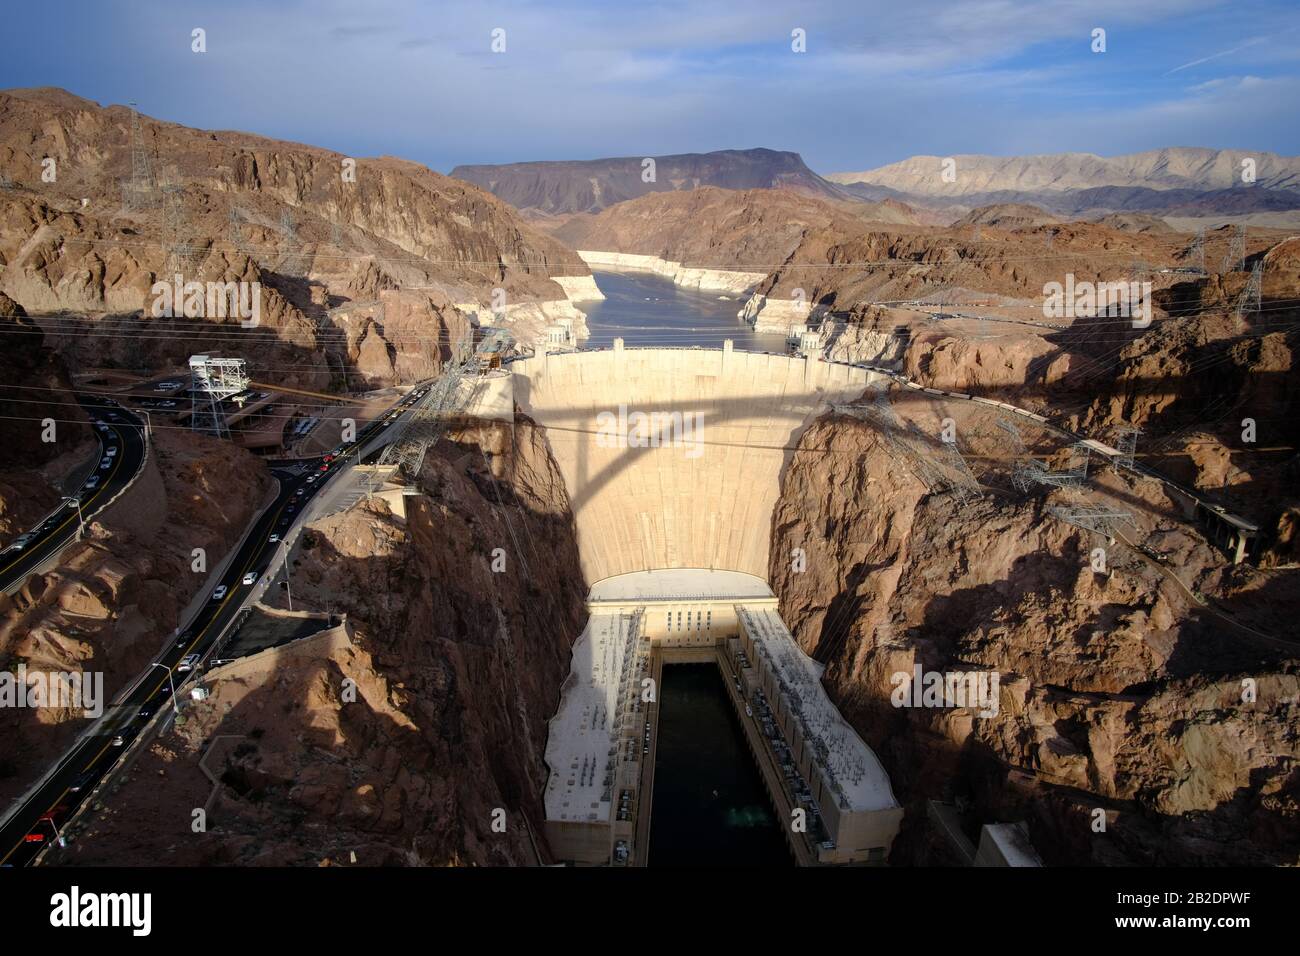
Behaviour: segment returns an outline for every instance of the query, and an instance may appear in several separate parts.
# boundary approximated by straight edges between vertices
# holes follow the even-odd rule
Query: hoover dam
[[[558,711],[551,722],[545,758],[551,773],[545,794],[547,837],[559,857],[576,862],[643,864],[653,778],[656,694],[666,662],[717,662],[733,698],[796,861],[806,864],[884,860],[902,815],[880,762],[828,700],[820,684],[821,667],[801,652],[782,619],[768,580],[771,554],[771,521],[783,472],[801,433],[828,405],[853,401],[880,384],[872,370],[805,357],[738,351],[728,339],[721,348],[628,348],[617,338],[609,350],[546,352],[513,361],[500,384],[521,412],[542,426],[568,492],[584,579],[590,583],[588,625],[577,641]]]

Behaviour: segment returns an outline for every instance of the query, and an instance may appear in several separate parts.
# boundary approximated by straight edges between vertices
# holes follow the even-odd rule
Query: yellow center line
[[[185,649],[187,655],[203,638],[211,628],[227,604],[235,595],[234,588],[240,585],[236,585],[231,588],[214,613],[208,623]],[[102,747],[89,763],[85,765],[82,772],[90,769],[112,745],[112,738],[110,737],[109,742]],[[287,497],[275,514],[270,527],[274,528],[276,523],[283,515],[285,509],[294,497]],[[66,788],[45,813],[52,812],[70,791]],[[146,702],[162,688],[164,681],[160,680],[151,691],[146,694],[144,701]],[[0,861],[0,865],[7,861],[22,843],[20,840]],[[246,561],[240,573],[240,579],[247,572],[250,566],[256,562],[250,559]],[[174,668],[167,668],[166,682],[170,682]],[[110,477],[116,471],[118,458],[114,458],[114,465],[110,471]],[[261,549],[255,549],[253,555],[261,554]],[[346,452],[335,460],[341,460],[346,456]],[[361,443],[355,442],[352,447],[356,447]],[[115,434],[119,434],[119,438],[123,437],[114,429]],[[325,474],[318,471],[317,474]]]
[[[83,511],[107,490],[108,485],[117,471],[119,460],[122,454],[121,449],[125,444],[123,437],[114,427],[113,432],[118,437],[119,454],[113,458],[113,463],[102,485],[97,488],[88,501],[81,506]],[[43,541],[37,543],[37,547],[50,540],[67,526],[74,518],[78,509],[74,506],[70,511],[68,517],[54,529],[45,535]],[[5,567],[0,570],[0,574],[6,573],[31,553],[25,548],[26,553],[22,553]],[[101,462],[106,450],[101,439],[101,452],[99,458]]]

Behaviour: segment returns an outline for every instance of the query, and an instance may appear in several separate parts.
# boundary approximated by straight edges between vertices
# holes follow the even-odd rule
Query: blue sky
[[[57,2],[8,5],[0,45],[0,87],[60,86],[101,103],[137,102],[146,114],[202,128],[237,129],[319,145],[357,156],[399,155],[444,171],[459,163],[635,156],[753,146],[797,150],[819,172],[859,170],[921,154],[1091,152],[1110,155],[1166,146],[1208,146],[1300,154],[1300,5],[1290,2],[1216,2],[1212,0],[891,0],[887,2],[673,2],[590,0],[551,3],[405,0]],[[191,30],[206,30],[207,53],[191,52]],[[1092,29],[1106,30],[1106,53],[1090,51]],[[506,52],[490,52],[492,29],[505,29]],[[807,52],[791,52],[791,30],[806,31]]]

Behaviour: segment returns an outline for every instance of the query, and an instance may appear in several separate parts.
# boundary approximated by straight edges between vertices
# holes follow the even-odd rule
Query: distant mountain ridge
[[[499,165],[460,165],[450,175],[481,187],[518,209],[556,215],[599,211],[614,204],[658,192],[672,192],[711,186],[735,190],[764,189],[786,189],[815,197],[842,200],[855,198],[847,191],[831,183],[808,168],[798,153],[759,148],[648,157],[654,160],[654,182],[643,181],[644,157],[627,157],[574,161],[525,162]]]
[[[947,203],[968,207],[1013,203],[1034,204],[1057,215],[1077,216],[1117,212],[1150,212],[1182,216],[1231,215],[1300,209],[1300,157],[1286,157],[1263,151],[1173,147],[1112,157],[1073,153],[1012,157],[953,155],[955,179],[947,183],[942,175],[945,157],[917,156],[871,170],[827,174],[827,178],[861,199],[874,200],[890,197],[909,203]],[[1244,159],[1254,161],[1254,183],[1242,180]]]

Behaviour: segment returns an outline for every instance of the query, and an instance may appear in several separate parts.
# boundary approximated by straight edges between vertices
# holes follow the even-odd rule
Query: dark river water
[[[794,865],[758,772],[750,754],[718,668],[712,663],[669,665],[663,671],[648,861],[650,867],[708,866],[786,867]]]
[[[595,281],[606,297],[603,302],[581,303],[592,336],[582,344],[586,348],[611,348],[614,338],[622,336],[627,346],[720,347],[725,339],[732,338],[737,350],[787,352],[784,335],[757,335],[736,316],[745,303],[747,296],[688,290],[679,288],[668,279],[648,273],[593,272]]]

